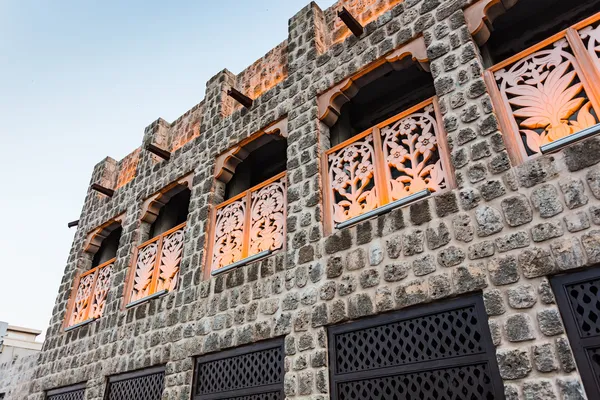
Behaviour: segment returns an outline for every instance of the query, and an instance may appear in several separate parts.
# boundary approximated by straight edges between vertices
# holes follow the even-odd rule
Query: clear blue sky
[[[0,0],[0,183],[0,207],[3,224],[0,234],[0,319],[11,324],[46,330],[75,231],[66,228],[67,222],[78,219],[93,166],[107,155],[119,160],[141,144],[144,128],[160,116],[171,122],[203,98],[207,80],[225,67],[236,74],[287,37],[287,20],[307,4],[308,0],[143,1],[139,0]],[[322,8],[330,7],[334,0],[318,0]]]

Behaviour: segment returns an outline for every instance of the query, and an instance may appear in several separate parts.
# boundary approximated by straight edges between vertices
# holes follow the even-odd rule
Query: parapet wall
[[[302,33],[291,30],[289,38],[282,42],[237,75],[225,70],[221,74],[228,79],[219,81],[223,86],[216,105],[219,110],[218,115],[224,118],[230,116],[233,112],[242,110],[243,106],[226,95],[228,87],[234,87],[253,100],[257,99],[283,82],[288,76],[288,70],[291,60],[298,56],[296,45],[290,48],[289,43],[293,36]],[[322,54],[333,45],[341,43],[351,35],[350,31],[338,17],[338,12],[344,7],[357,18],[362,25],[366,25],[377,20],[382,14],[389,12],[403,0],[340,0],[324,11],[318,11],[319,17],[315,19],[317,47],[316,54]],[[204,100],[170,124],[160,117],[145,129],[146,137],[150,137],[149,141],[145,139],[144,144],[151,143],[172,153],[200,135]],[[96,183],[115,190],[127,184],[136,175],[139,158],[139,149],[137,149],[119,162],[109,157],[102,162],[106,165],[100,166],[103,171],[102,180]],[[207,96],[214,95],[209,88],[213,79],[207,83]],[[308,30],[307,35],[313,33]]]

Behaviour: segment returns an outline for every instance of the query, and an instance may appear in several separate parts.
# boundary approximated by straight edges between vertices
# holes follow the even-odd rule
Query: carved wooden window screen
[[[588,398],[593,399],[600,398],[600,267],[581,272],[563,275],[552,279],[552,284],[559,309],[562,315],[566,330],[582,379]]]
[[[285,243],[286,205],[286,173],[284,172],[226,201],[216,207],[214,227],[213,226],[212,271],[217,270],[265,251],[275,251],[283,248]]]
[[[328,150],[323,158],[324,168],[328,172],[325,184],[326,190],[327,209],[331,214],[333,223],[340,223],[412,194],[428,189],[434,193],[453,185],[448,146],[436,97],[423,102]]]
[[[74,298],[68,318],[67,326],[73,326],[92,319],[96,319],[102,316],[106,302],[108,292],[110,288],[115,259],[113,259],[82,274],[79,278],[76,284],[77,289],[74,294]]]
[[[85,396],[85,383],[56,389],[50,390],[46,392],[46,400],[84,400]],[[0,400],[2,397],[0,395]]]
[[[539,147],[595,125],[600,121],[597,113],[600,108],[600,94],[598,86],[600,82],[600,31],[598,25],[599,13],[492,67],[486,71],[485,78],[511,157],[518,163],[533,155],[540,153]]]
[[[130,297],[130,303],[139,300],[165,290],[170,291],[175,289],[177,283],[181,260],[183,254],[185,222],[144,243],[138,247],[133,262],[134,270],[132,280],[132,287]]]
[[[329,331],[330,364],[332,399],[340,400],[353,399],[370,400],[407,398],[425,400],[450,399],[504,399],[503,386],[496,362],[495,349],[490,336],[487,319],[481,296],[477,295],[448,302],[415,308],[343,325],[331,327]]]
[[[154,367],[147,369],[110,377],[109,378],[105,396],[105,400],[161,400],[164,387],[165,367]]]
[[[201,357],[197,359],[196,364],[194,384],[194,400],[220,400],[224,399],[257,400],[281,400],[285,398],[283,389],[284,375],[284,351],[282,339],[276,339]]]

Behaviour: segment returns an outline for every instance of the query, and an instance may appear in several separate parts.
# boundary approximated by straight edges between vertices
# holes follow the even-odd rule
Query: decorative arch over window
[[[123,222],[126,215],[121,214],[88,233],[84,245],[84,257],[83,261],[87,267],[91,260],[91,268],[80,275],[75,281],[66,317],[65,325],[67,330],[73,329],[93,321],[101,317],[105,308],[108,292],[110,288]]]
[[[325,209],[325,232],[331,232],[333,227],[342,228],[372,217],[453,186],[454,182],[447,141],[431,75],[429,74],[424,39],[420,37],[408,43],[322,94],[319,98],[319,115],[322,122],[329,126],[331,148],[325,152],[322,160],[323,180]]]
[[[131,307],[164,294],[175,289],[177,285],[181,261],[183,255],[186,223],[192,184],[193,174],[190,173],[167,186],[152,196],[145,200],[142,206],[142,224],[147,230],[151,238],[137,247],[134,255],[129,282],[126,288],[127,307]]]
[[[318,101],[319,119],[331,128],[337,122],[341,112],[342,107],[358,94],[361,88],[367,85],[383,75],[393,70],[398,70],[406,68],[407,64],[418,63],[423,70],[429,71],[429,63],[424,38],[421,36],[404,45],[365,68],[353,76],[344,80],[326,91],[319,96]]]
[[[217,197],[223,200],[215,209],[211,220],[210,239],[208,247],[207,264],[212,274],[221,273],[267,256],[285,246],[286,192],[286,186],[287,118],[268,126],[227,151],[217,158],[215,170]],[[261,158],[270,162],[262,166],[253,162],[248,166],[251,170],[257,168],[265,170],[251,180],[247,180],[244,187],[238,184],[234,187],[227,187],[235,179],[243,165],[260,151]],[[274,170],[268,167],[276,164]]]

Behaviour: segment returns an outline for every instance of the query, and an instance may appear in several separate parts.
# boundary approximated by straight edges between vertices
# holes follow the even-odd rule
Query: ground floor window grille
[[[201,357],[196,360],[194,391],[194,400],[221,400],[225,399],[246,400],[281,400],[285,398],[283,389],[284,373],[284,357],[283,340],[278,339],[238,348]]]
[[[164,387],[164,367],[156,367],[110,377],[108,382],[106,400],[161,400]]]
[[[51,390],[47,391],[46,396],[46,400],[84,400],[85,396],[85,383],[80,384]],[[1,400],[4,397],[0,396],[0,397]]]
[[[560,311],[562,315],[566,330],[588,398],[593,399],[600,398],[600,267],[585,271],[558,276],[552,279],[552,285]]]
[[[458,400],[504,399],[503,386],[495,359],[495,348],[492,342],[482,299],[480,295],[438,304],[433,304],[329,328],[330,367],[332,399],[346,400],[351,399],[370,400],[395,399],[435,400],[439,399]]]

